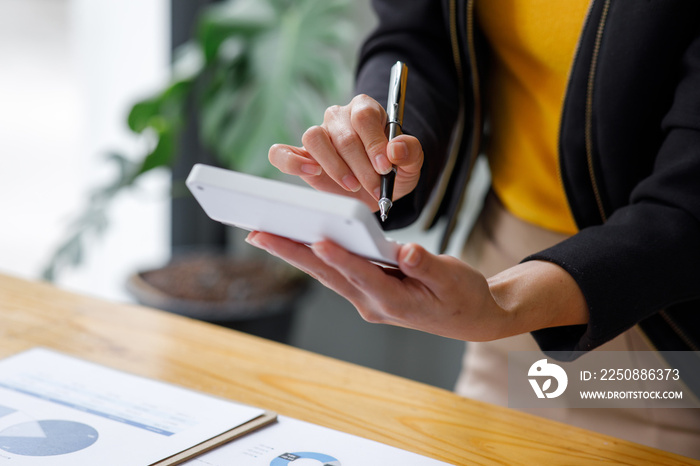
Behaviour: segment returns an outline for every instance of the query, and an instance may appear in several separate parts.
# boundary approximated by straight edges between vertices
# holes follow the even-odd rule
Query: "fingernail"
[[[379,200],[381,195],[381,188],[378,187],[373,191],[374,197],[377,200]]]
[[[416,246],[410,247],[408,252],[404,259],[404,263],[409,266],[413,267],[417,266],[420,261],[420,254]]]
[[[257,232],[252,232],[248,234],[248,235],[245,239],[246,242],[251,245],[260,248],[262,247],[257,237]]]
[[[390,172],[393,166],[385,154],[380,154],[375,157],[375,164],[380,174],[386,174]]]
[[[346,175],[346,176],[342,178],[342,182],[344,185],[349,191],[356,192],[360,190],[361,186],[358,180],[352,175]]]
[[[301,171],[307,174],[316,176],[321,174],[322,170],[320,166],[319,165],[309,164],[303,164],[301,167]]]
[[[391,157],[394,164],[398,164],[407,159],[408,157],[408,147],[404,142],[398,141],[393,143],[389,146],[390,152]]]

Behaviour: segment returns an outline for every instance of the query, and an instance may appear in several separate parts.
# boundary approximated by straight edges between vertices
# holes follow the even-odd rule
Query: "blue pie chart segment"
[[[82,423],[64,420],[41,420],[21,423],[9,427],[0,432],[0,450],[19,455],[40,457],[66,454],[71,453],[87,448],[96,442],[98,438],[98,433],[94,428]]]
[[[293,453],[286,453],[272,460],[269,466],[294,466],[294,461],[298,459],[311,459],[319,461],[321,466],[341,466],[341,463],[334,457],[325,454],[312,452],[295,452]]]

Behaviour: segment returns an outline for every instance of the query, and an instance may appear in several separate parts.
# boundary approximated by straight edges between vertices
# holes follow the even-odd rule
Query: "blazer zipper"
[[[598,25],[588,78],[587,89],[585,113],[585,145],[589,175],[594,193],[597,207],[603,223],[607,222],[607,217],[595,172],[593,156],[594,151],[592,131],[593,123],[593,99],[595,84],[595,77],[602,39],[605,27],[610,4],[610,0],[605,0],[602,13]]]
[[[700,348],[696,345],[694,343],[665,310],[663,310],[658,313],[662,318],[671,328],[683,342],[687,345],[690,350],[695,351],[700,351]]]
[[[481,142],[481,119],[482,119],[480,82],[476,55],[475,38],[475,15],[474,6],[475,0],[468,0],[467,5],[467,31],[468,49],[471,67],[472,87],[472,91],[474,102],[473,109],[473,117],[472,140],[470,158],[470,166],[472,168],[478,155]]]
[[[566,185],[562,171],[562,165],[561,161],[562,155],[562,141],[561,143],[563,117],[568,97],[571,91],[571,80],[574,66],[578,60],[581,47],[583,30],[590,20],[591,13],[596,2],[596,0],[591,0],[589,4],[578,41],[574,53],[567,77],[567,89],[562,99],[561,106],[560,124],[558,136],[558,151],[559,163],[557,163],[557,171],[558,179],[563,191],[564,191],[566,200],[569,206],[570,211],[574,212],[569,198],[567,194]]]
[[[479,152],[481,136],[480,132],[481,124],[481,97],[479,76],[476,57],[475,36],[474,0],[467,0],[466,6],[467,52],[470,62],[472,85],[473,108],[472,137],[469,157],[470,157],[468,170],[472,170]],[[466,111],[466,99],[462,88],[464,73],[462,65],[460,43],[458,33],[457,8],[456,0],[450,0],[449,8],[450,22],[450,33],[453,50],[453,57],[457,71],[459,83],[460,109],[460,125],[457,129],[459,133],[452,143],[459,142],[453,145],[450,156],[451,164],[447,166],[452,170],[456,162],[464,130],[464,115]],[[445,251],[450,237],[456,223],[456,218],[464,199],[464,192],[462,192],[454,215],[449,218],[439,249],[441,253]],[[450,177],[446,177],[448,183]]]
[[[464,78],[464,70],[462,61],[458,27],[457,8],[457,0],[449,0],[449,19],[450,35],[453,58],[457,74],[459,106],[458,120],[453,135],[450,146],[450,153],[443,173],[436,189],[432,211],[426,217],[425,226],[432,224],[448,187],[458,157],[462,142],[466,117],[466,96],[463,88]],[[474,0],[468,0],[466,5],[467,11],[466,15],[467,29],[468,55],[470,60],[472,80],[473,112],[472,142],[470,152],[470,170],[472,169],[478,154],[480,143],[481,109],[481,99],[479,77],[475,53],[474,30]],[[450,218],[446,227],[446,232],[439,247],[440,253],[445,251],[451,231],[456,223],[456,218]],[[464,199],[460,199],[460,205]]]
[[[610,4],[610,0],[606,0],[604,6],[604,10],[598,24],[595,41],[593,54],[589,70],[587,83],[584,128],[585,148],[588,171],[594,195],[597,208],[603,222],[607,221],[607,215],[604,208],[597,178],[594,170],[592,126],[593,108],[593,97],[595,85],[595,74],[600,48],[601,41]],[[569,84],[571,80],[571,74],[575,63],[577,62],[581,46],[582,38],[579,38],[572,63],[567,80]],[[565,182],[562,170],[562,165],[560,162],[557,167],[557,172],[561,186],[565,186]],[[588,23],[596,0],[591,0],[586,17],[584,21],[584,25]],[[564,110],[564,103],[562,103],[562,113]],[[558,136],[561,138],[561,128]],[[567,89],[567,95],[571,91]],[[561,142],[559,146],[561,149]],[[559,155],[561,158],[561,151]],[[569,205],[571,209],[570,201]]]
[[[438,180],[433,197],[428,206],[429,210],[423,223],[423,229],[426,230],[434,223],[435,218],[445,196],[459,153],[464,132],[465,117],[466,109],[464,90],[462,85],[464,73],[460,53],[459,39],[457,31],[456,0],[449,0],[449,19],[450,35],[453,59],[456,71],[458,86],[457,85],[459,107],[457,121],[451,139],[449,148],[450,152],[444,168],[443,173]]]

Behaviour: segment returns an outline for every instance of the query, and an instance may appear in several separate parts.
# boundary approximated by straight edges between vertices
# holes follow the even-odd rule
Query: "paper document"
[[[413,466],[444,466],[449,464],[352,435],[279,415],[278,422],[254,432],[187,462],[185,466],[370,466],[385,466],[390,465]]]
[[[45,349],[33,349],[0,361],[0,463],[14,466],[33,465],[62,466],[88,465],[115,466],[146,466],[183,451],[263,415],[264,411],[175,386],[121,372]]]

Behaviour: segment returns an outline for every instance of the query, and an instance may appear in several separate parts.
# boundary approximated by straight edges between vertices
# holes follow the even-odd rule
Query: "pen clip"
[[[408,68],[402,61],[397,61],[391,68],[390,82],[387,103],[387,123],[389,130],[388,140],[402,133],[402,129],[406,88]]]

